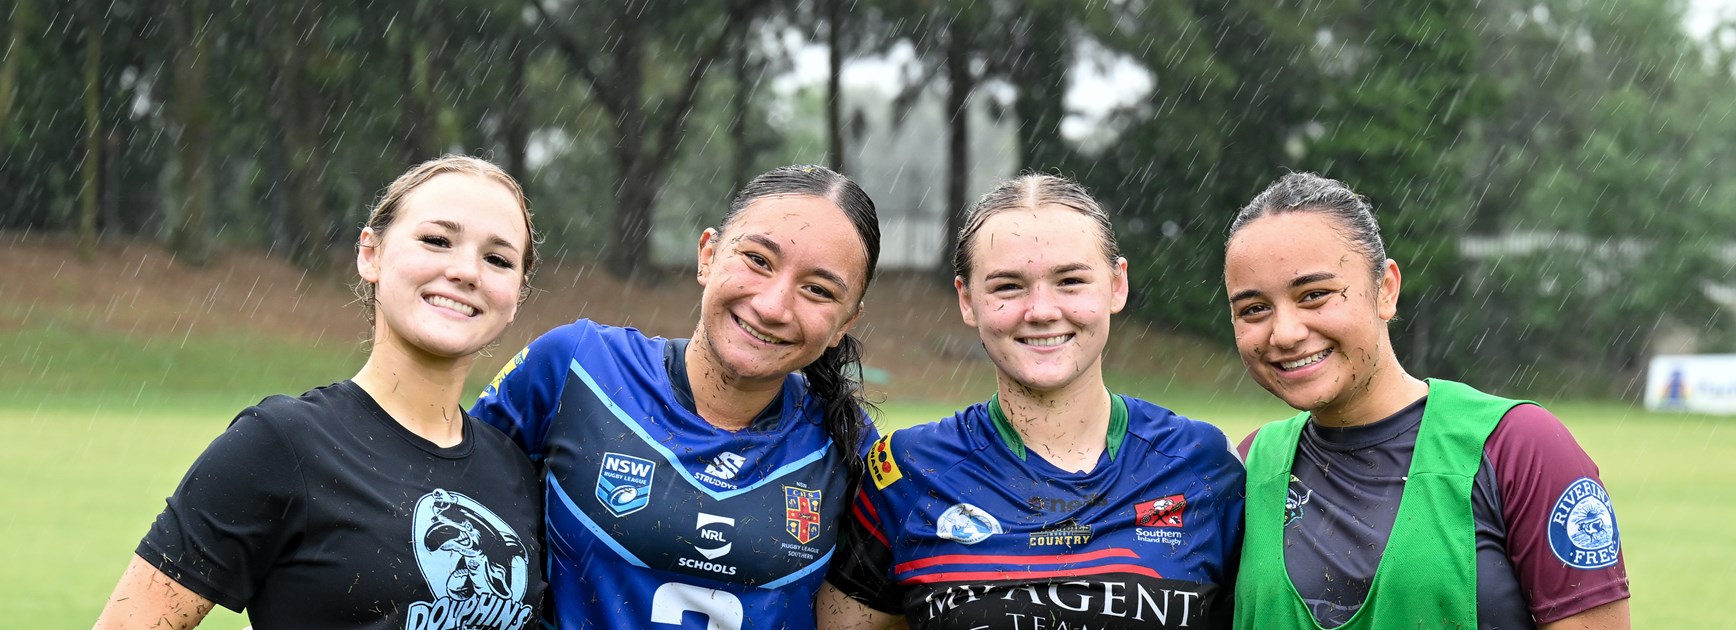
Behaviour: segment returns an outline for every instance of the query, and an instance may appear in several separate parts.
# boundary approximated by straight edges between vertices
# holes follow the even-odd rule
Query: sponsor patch
[[[1174,528],[1184,527],[1184,514],[1187,503],[1184,495],[1176,494],[1145,502],[1136,505],[1136,524],[1141,527]]]
[[[1611,503],[1607,491],[1594,479],[1580,478],[1569,485],[1554,505],[1549,521],[1548,534],[1551,550],[1558,559],[1569,566],[1580,569],[1598,569],[1616,564],[1620,551],[1620,537]]]
[[[786,532],[805,545],[811,542],[820,534],[821,518],[820,512],[822,495],[822,490],[809,490],[791,486],[784,486],[786,501]]]
[[[888,434],[877,440],[871,449],[868,459],[869,469],[877,489],[882,490],[902,478],[902,474],[890,450],[892,434]]]
[[[1070,547],[1086,545],[1092,537],[1092,526],[1078,523],[1075,519],[1068,519],[1057,524],[1046,527],[1039,531],[1029,534],[1028,546],[1034,547],[1043,546],[1065,546]]]
[[[595,491],[596,498],[617,518],[642,509],[648,504],[651,492],[651,486],[656,468],[656,463],[643,459],[611,452],[606,452],[603,458]]]
[[[937,522],[937,537],[970,545],[986,540],[990,535],[1003,533],[1001,525],[994,517],[984,510],[968,503],[960,503],[952,506],[943,512]]]

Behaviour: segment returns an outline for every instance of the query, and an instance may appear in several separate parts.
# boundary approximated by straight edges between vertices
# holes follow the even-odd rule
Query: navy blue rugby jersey
[[[844,551],[833,564],[829,580],[843,592],[877,610],[902,615],[917,629],[1099,630],[1121,628],[1228,628],[1243,521],[1244,469],[1221,430],[1138,399],[1115,396],[1106,452],[1090,473],[1062,471],[1026,449],[992,398],[938,422],[901,430],[878,439],[868,455],[869,474],[853,501]]]
[[[844,462],[821,425],[823,403],[810,395],[800,374],[787,378],[782,393],[748,428],[733,432],[714,427],[695,413],[684,364],[685,341],[646,337],[635,330],[580,321],[547,332],[512,359],[483,394],[471,414],[503,430],[546,471],[545,493],[549,616],[558,628],[813,628],[813,601],[834,551],[837,529],[847,502]]]

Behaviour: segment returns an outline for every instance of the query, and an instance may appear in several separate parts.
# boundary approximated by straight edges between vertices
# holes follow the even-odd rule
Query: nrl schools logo
[[[615,516],[620,517],[638,511],[648,505],[656,464],[648,460],[607,451],[603,457],[594,496]]]

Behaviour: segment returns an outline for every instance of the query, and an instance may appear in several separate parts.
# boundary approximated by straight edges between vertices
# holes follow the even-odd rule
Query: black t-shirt
[[[356,384],[346,381],[311,391],[298,398],[276,395],[242,412],[194,463],[136,553],[183,586],[233,611],[245,609],[257,630],[280,628],[532,628],[544,587],[541,565],[539,484],[534,470],[520,450],[495,430],[465,416],[462,443],[442,449],[401,426]]]

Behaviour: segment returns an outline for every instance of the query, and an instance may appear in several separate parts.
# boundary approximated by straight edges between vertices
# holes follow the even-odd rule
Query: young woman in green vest
[[[1247,461],[1246,535],[1236,593],[1237,628],[1627,628],[1629,591],[1613,507],[1594,464],[1556,417],[1533,403],[1498,398],[1449,380],[1416,378],[1405,372],[1392,348],[1387,325],[1398,313],[1402,273],[1385,249],[1369,203],[1342,183],[1313,174],[1293,172],[1274,183],[1239,212],[1229,231],[1224,276],[1238,350],[1252,379],[1301,414],[1262,427],[1239,447]]]

